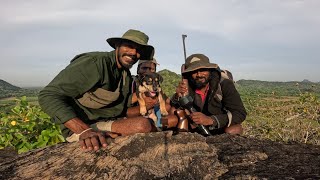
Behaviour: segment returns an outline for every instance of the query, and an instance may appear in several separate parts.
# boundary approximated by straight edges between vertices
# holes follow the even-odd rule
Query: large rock
[[[320,146],[301,144],[283,144],[266,140],[260,140],[247,138],[239,136],[232,136],[225,134],[206,138],[198,134],[188,133],[182,133],[173,136],[171,132],[157,132],[159,133],[140,134],[124,137],[119,137],[106,148],[97,152],[86,153],[81,150],[77,143],[64,143],[42,149],[34,150],[27,153],[21,154],[11,159],[0,163],[0,179],[119,179],[320,179]]]

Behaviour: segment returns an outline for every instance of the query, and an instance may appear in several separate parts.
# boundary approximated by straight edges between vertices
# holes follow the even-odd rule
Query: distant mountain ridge
[[[302,92],[314,92],[320,96],[320,83],[315,83],[308,80],[299,81],[281,82],[277,82],[254,80],[242,80],[244,79],[236,81],[236,86],[240,93],[241,94],[249,94],[253,95],[268,94],[273,94],[289,96],[294,96],[298,95]],[[5,81],[0,79],[0,98],[10,97],[15,96],[20,96],[30,94],[34,96],[43,88],[31,89],[27,89],[18,87],[11,84]],[[181,80],[181,75],[166,69],[157,72],[162,76],[164,80],[161,86],[166,95],[170,97],[175,93],[176,87]]]
[[[12,91],[16,90],[20,90],[22,88],[13,85],[1,79],[0,80],[0,89],[5,90],[14,90]]]
[[[32,97],[30,96],[34,97],[37,96],[39,91],[40,91],[40,88],[35,88],[31,89],[21,88],[13,85],[1,79],[0,80],[0,99],[4,98],[15,97],[27,96]]]
[[[246,94],[248,93],[252,95],[268,94],[272,94],[288,96],[295,96],[301,93],[306,92],[313,92],[320,95],[320,83],[315,83],[308,80],[299,81],[281,82],[264,81],[256,80],[242,80],[244,79],[236,81],[236,86],[240,93],[241,94]],[[181,75],[171,71],[165,69],[158,72],[164,79],[164,81],[161,86],[165,93],[170,97],[172,96],[175,91],[176,87],[181,79]]]

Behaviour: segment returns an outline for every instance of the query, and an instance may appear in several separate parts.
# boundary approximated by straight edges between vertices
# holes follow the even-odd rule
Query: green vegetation
[[[61,133],[59,126],[55,124],[50,121],[50,117],[42,111],[39,106],[33,106],[28,103],[25,96],[20,99],[16,99],[16,106],[13,107],[10,112],[4,113],[5,112],[0,113],[0,149],[7,147],[13,147],[19,152],[17,153],[25,152],[32,149],[39,148],[65,141]]]
[[[272,82],[252,80],[240,80],[236,82],[236,86],[241,96],[248,113],[247,119],[244,121],[243,125],[245,129],[245,136],[253,137],[263,139],[270,139],[276,141],[290,142],[292,141],[320,145],[320,108],[318,99],[320,96],[320,83],[314,83],[306,81],[300,82]],[[162,86],[165,93],[171,96],[175,92],[175,88],[182,77],[168,70],[164,70],[159,72],[163,77],[164,79]]]
[[[320,145],[320,104],[319,100],[320,94],[320,84],[309,82],[271,82],[248,80],[241,80],[236,82],[236,86],[241,96],[248,113],[247,119],[242,123],[245,129],[244,136],[262,139],[269,139],[274,141],[291,142],[297,142]],[[34,148],[38,148],[64,141],[58,126],[50,122],[50,118],[44,113],[41,110],[37,103],[37,95],[40,89],[34,89],[30,96],[20,98],[21,89],[11,90],[9,94],[2,95],[9,98],[0,99],[0,149],[9,146],[13,146],[20,152],[24,152]],[[168,70],[163,70],[158,72],[163,76],[164,80],[162,87],[167,96],[171,97],[175,91],[175,89],[182,77]],[[12,97],[13,93],[16,96]]]
[[[319,101],[316,95],[313,93],[306,92],[301,94],[297,97],[289,96],[277,96],[272,94],[268,97],[250,97],[252,96],[243,97],[244,103],[248,113],[247,119],[243,123],[245,130],[244,136],[253,137],[263,139],[270,139],[275,141],[292,142],[297,142],[320,145],[320,122]]]
[[[22,88],[12,85],[9,83],[5,81],[0,79],[0,99],[7,98],[17,97],[26,96],[30,97],[33,96],[33,97],[37,97],[39,92],[41,88]],[[1,111],[1,107],[0,109]]]
[[[177,74],[168,70],[162,70],[158,72],[163,78],[164,80],[161,86],[163,90],[166,94],[168,97],[172,97],[176,89],[176,87],[181,80],[181,75],[177,75]]]
[[[268,95],[273,94],[279,96],[299,96],[302,92],[306,92],[315,93],[316,95],[320,95],[320,83],[305,82],[299,82],[295,81],[289,82],[269,82],[265,81],[249,80],[240,80],[236,82],[238,90],[243,94],[250,93],[251,97],[253,94],[254,96],[261,95],[265,95],[270,96]]]

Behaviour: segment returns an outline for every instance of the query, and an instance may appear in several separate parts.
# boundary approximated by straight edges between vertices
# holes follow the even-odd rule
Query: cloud
[[[305,71],[315,77],[319,77],[319,73],[314,70],[318,66],[320,39],[318,33],[320,29],[320,18],[318,10],[320,1],[314,0],[303,1],[299,0],[269,0],[253,1],[228,0],[224,1],[206,0],[197,1],[191,0],[160,1],[138,0],[134,1],[124,0],[97,0],[93,1],[75,0],[51,0],[47,1],[33,0],[26,1],[22,0],[11,1],[3,0],[0,9],[0,66],[1,78],[8,77],[15,82],[20,73],[20,79],[26,77],[24,72],[15,73],[2,69],[15,67],[20,71],[20,66],[27,67],[34,72],[41,82],[47,82],[64,66],[78,53],[92,51],[108,51],[112,50],[104,40],[109,37],[119,36],[130,28],[139,29],[147,33],[150,37],[150,43],[156,47],[156,56],[159,60],[161,65],[159,69],[165,68],[178,72],[183,61],[183,55],[181,34],[187,34],[187,54],[196,53],[203,53],[222,66],[243,74],[245,78],[259,78],[264,79],[276,78],[266,70],[264,74],[261,68],[267,63],[270,67],[274,64],[278,64],[281,70],[290,64],[309,69]],[[32,66],[44,68],[52,77],[42,77],[40,71],[32,70]],[[282,77],[293,77],[291,71],[282,71],[289,76]]]

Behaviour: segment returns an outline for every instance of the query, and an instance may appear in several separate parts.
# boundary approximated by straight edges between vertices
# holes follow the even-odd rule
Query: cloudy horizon
[[[138,29],[149,35],[150,39],[149,43],[155,47],[156,51],[155,56],[160,64],[158,70],[167,69],[176,73],[180,73],[180,67],[184,60],[181,34],[187,34],[186,43],[187,56],[193,53],[202,53],[208,56],[212,62],[217,63],[223,69],[228,69],[233,73],[235,80],[246,79],[269,81],[301,81],[305,79],[318,83],[320,79],[318,68],[320,64],[319,57],[320,38],[318,34],[320,27],[320,17],[317,9],[320,5],[320,1],[312,0],[287,0],[279,1],[273,0],[249,1],[231,0],[221,1],[203,0],[199,1],[185,0],[167,1],[169,0],[157,1],[138,0],[134,1],[123,0],[97,1],[69,0],[70,1],[55,0],[44,1],[36,0],[25,1],[21,0],[11,1],[3,0],[0,9],[0,32],[0,79],[20,87],[45,86],[67,65],[74,56],[80,53],[94,51],[111,51],[112,49],[105,40],[111,37],[119,37],[129,29]],[[132,69],[132,74],[136,73],[135,65]]]

